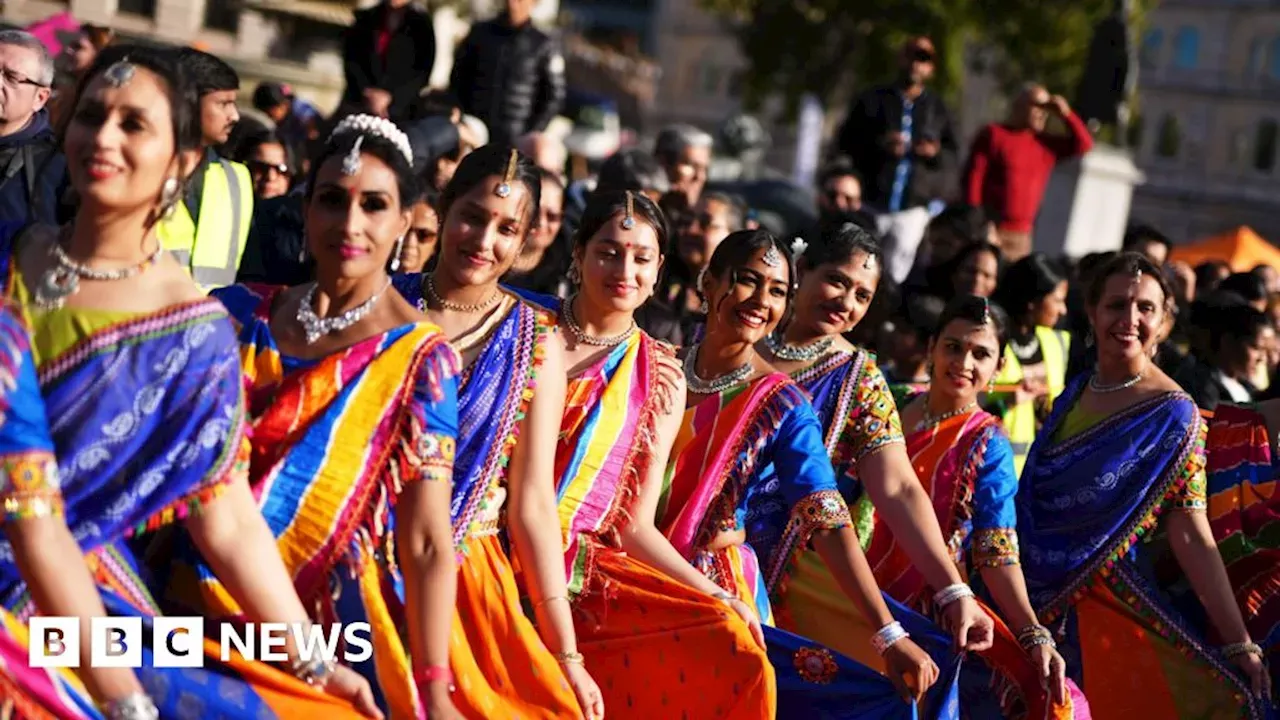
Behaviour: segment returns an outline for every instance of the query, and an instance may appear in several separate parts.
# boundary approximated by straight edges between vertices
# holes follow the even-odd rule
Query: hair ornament
[[[341,173],[347,176],[352,176],[358,174],[362,168],[361,151],[364,135],[359,135],[348,153],[343,159],[341,167]]]
[[[625,215],[621,222],[621,228],[624,230],[630,230],[634,228],[636,224],[634,217],[634,199],[631,190],[625,191]]]
[[[807,249],[808,245],[802,237],[797,236],[793,241],[791,245],[791,251],[794,256],[802,256]]]
[[[516,175],[519,155],[518,150],[512,148],[507,166],[501,182],[493,192],[498,197],[504,199],[510,196],[512,189],[511,183],[514,181]]]
[[[875,269],[876,259],[875,255],[867,251],[863,264],[863,269],[870,270]]]
[[[982,299],[983,306],[980,324],[985,325],[991,322],[990,300],[984,296]]]
[[[128,56],[108,67],[104,72],[103,77],[108,84],[112,87],[118,89],[129,83],[133,78],[137,68],[130,62]]]
[[[776,268],[782,265],[783,261],[782,255],[777,248],[776,243],[771,243],[770,246],[763,256],[762,261],[770,267]]]
[[[342,135],[351,134],[356,134],[361,137],[356,142],[360,143],[363,137],[374,136],[382,138],[392,143],[400,152],[411,166],[413,165],[413,151],[407,135],[394,123],[387,119],[366,114],[356,114],[343,119],[334,129],[329,137],[328,142],[332,143]],[[344,173],[348,162],[344,160]],[[350,160],[350,153],[346,159]]]

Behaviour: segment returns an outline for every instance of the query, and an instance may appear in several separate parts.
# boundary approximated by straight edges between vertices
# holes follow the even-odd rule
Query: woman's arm
[[[1231,584],[1212,534],[1211,528],[1204,512],[1179,510],[1169,514],[1166,526],[1170,545],[1180,566],[1187,576],[1190,585],[1205,608],[1211,622],[1224,643],[1250,642],[1249,634],[1231,589]]]

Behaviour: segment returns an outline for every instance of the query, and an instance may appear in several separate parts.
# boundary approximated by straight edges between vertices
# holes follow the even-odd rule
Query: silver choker
[[[807,362],[815,360],[828,352],[834,343],[834,338],[826,337],[808,345],[802,346],[791,345],[786,343],[775,334],[771,334],[766,339],[766,345],[774,356],[784,361]]]
[[[562,305],[561,316],[577,344],[599,347],[613,347],[629,339],[637,329],[637,325],[633,317],[629,328],[622,333],[609,337],[599,337],[587,335],[578,324],[572,308],[573,303],[578,295],[573,295]]]
[[[312,307],[319,284],[313,283],[301,300],[296,316],[297,320],[304,329],[307,345],[313,344],[326,335],[342,331],[352,326],[367,316],[382,295],[392,285],[389,278],[383,288],[362,303],[334,317],[322,318],[317,315]]]
[[[1121,391],[1132,387],[1136,385],[1144,379],[1144,373],[1140,372],[1134,376],[1119,383],[1111,384],[1103,384],[1099,381],[1096,369],[1095,372],[1090,378],[1088,382],[1089,389],[1098,394],[1106,394]]]
[[[164,251],[162,246],[158,246],[152,254],[137,264],[128,267],[111,270],[95,270],[72,260],[61,247],[60,241],[55,240],[51,245],[51,254],[55,265],[43,273],[39,285],[35,291],[35,304],[44,310],[62,308],[67,298],[78,292],[80,279],[96,281],[119,281],[137,276],[154,264]]]
[[[976,400],[968,403],[958,409],[942,413],[936,416],[932,415],[929,409],[929,394],[926,392],[922,399],[923,405],[921,421],[916,425],[915,430],[919,431],[934,427],[952,418],[968,414],[974,410],[978,404]]]
[[[699,344],[690,347],[684,362],[684,370],[686,378],[687,387],[690,392],[701,395],[712,395],[721,393],[740,384],[749,378],[754,371],[753,364],[749,362],[731,371],[710,380],[705,380],[697,375],[696,368],[696,359],[700,348]]]

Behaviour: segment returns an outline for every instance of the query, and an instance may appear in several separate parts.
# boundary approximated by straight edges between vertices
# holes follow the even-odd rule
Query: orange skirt
[[[724,718],[773,720],[776,710],[776,678],[765,651],[754,642],[747,624],[726,605],[678,582],[621,553],[607,550],[599,553],[596,571],[604,585],[603,591],[580,596],[576,605],[578,639],[589,670],[602,689],[607,718]]]
[[[455,678],[454,704],[464,716],[478,720],[493,718],[519,718],[526,720],[581,718],[582,714],[575,696],[553,655],[546,648],[533,625],[523,612],[511,564],[496,536],[469,538],[464,545],[464,556],[458,572],[457,603],[450,643],[450,661]]]

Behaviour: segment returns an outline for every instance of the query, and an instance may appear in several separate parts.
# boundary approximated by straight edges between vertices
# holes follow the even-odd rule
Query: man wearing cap
[[[895,83],[870,89],[855,99],[840,131],[836,145],[837,154],[848,156],[862,182],[862,202],[878,214],[877,225],[886,238],[886,264],[894,279],[900,282],[909,273],[931,212],[930,205],[936,206],[956,188],[958,147],[951,117],[941,97],[926,89],[935,69],[936,53],[932,41],[920,36],[905,43],[900,60],[901,75]]]

